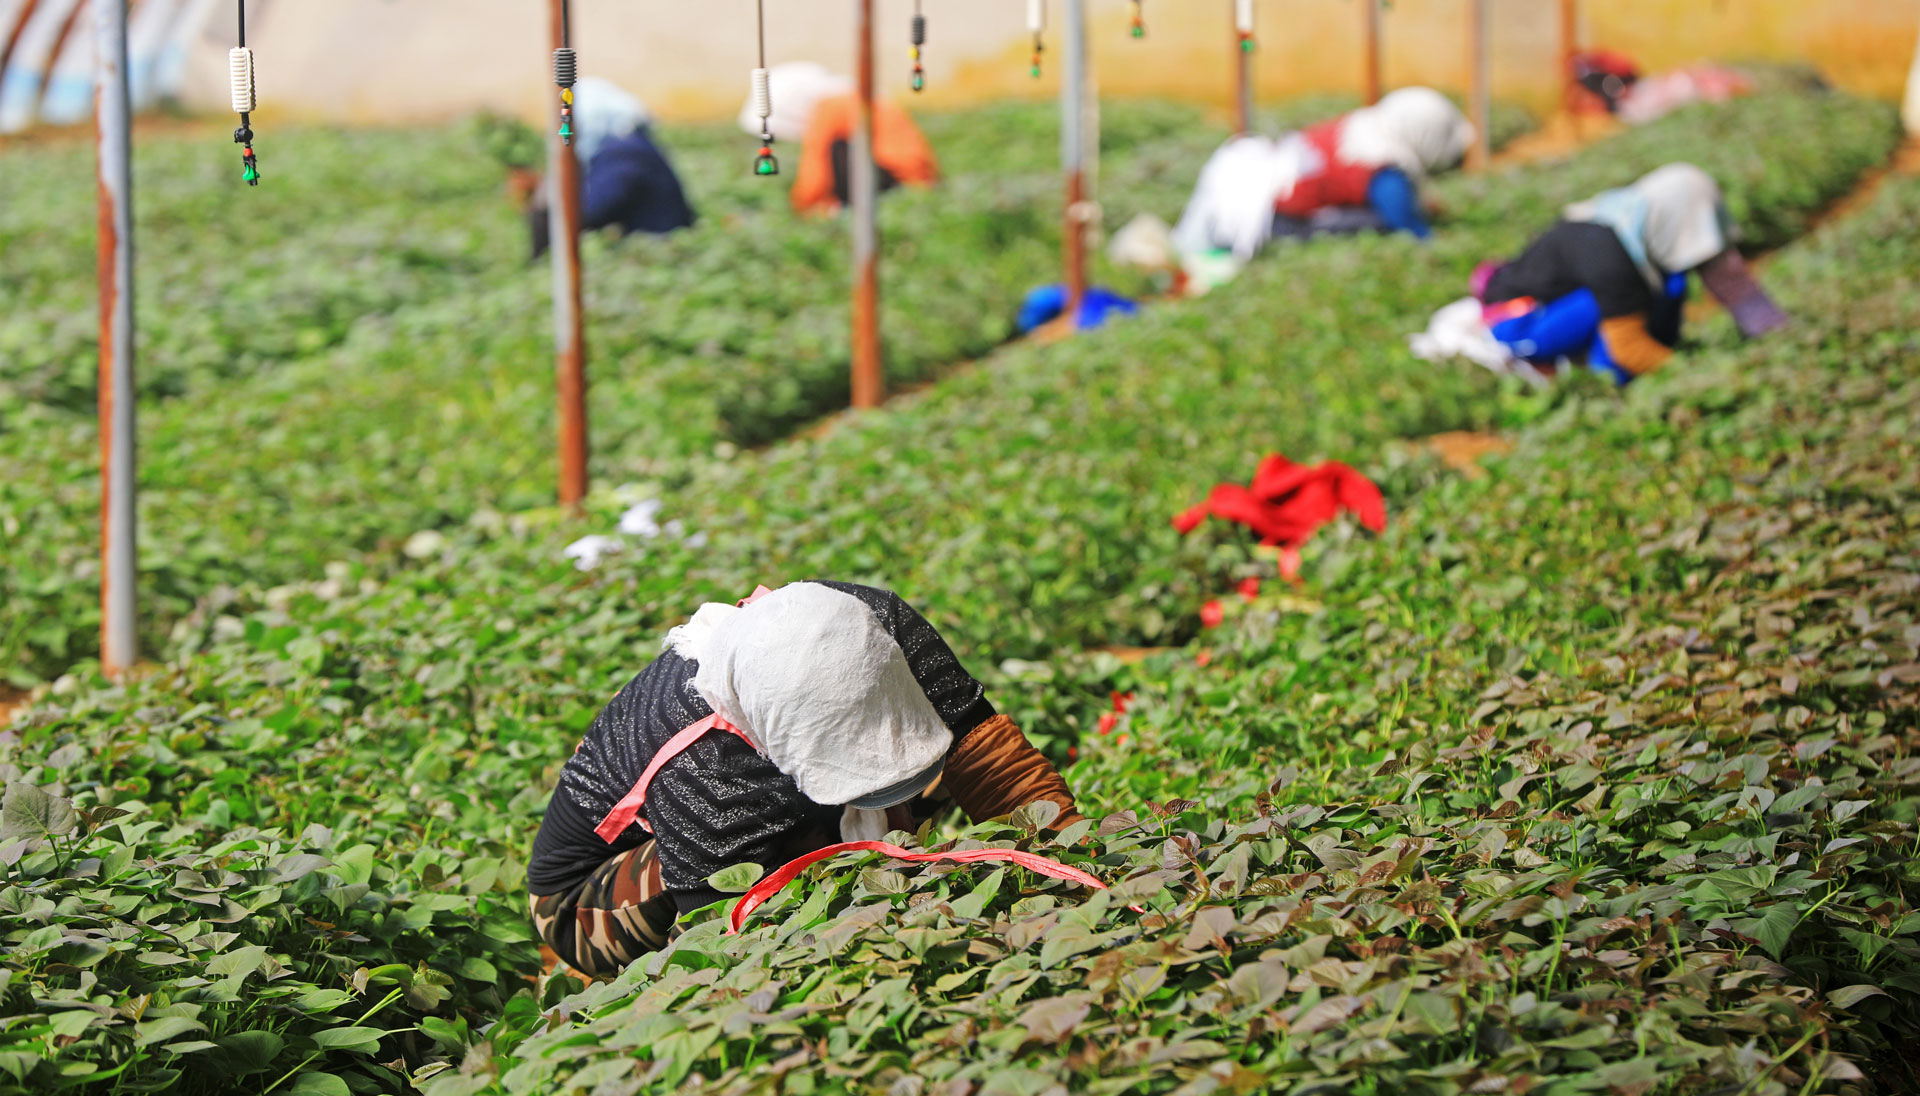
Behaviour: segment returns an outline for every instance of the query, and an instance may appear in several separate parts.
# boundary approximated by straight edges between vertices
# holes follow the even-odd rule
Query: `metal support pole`
[[[0,77],[4,76],[7,66],[28,24],[35,12],[40,0],[26,0],[5,40],[4,45],[0,45]]]
[[[1488,0],[1469,0],[1470,11],[1469,40],[1469,106],[1476,131],[1475,140],[1469,151],[1467,168],[1473,171],[1485,171],[1491,160],[1491,115],[1489,34],[1488,25]]]
[[[1063,258],[1067,316],[1070,323],[1076,320],[1086,289],[1086,171],[1087,167],[1086,96],[1089,64],[1085,16],[1086,0],[1066,0],[1061,97],[1062,166],[1065,177],[1065,206],[1063,220]]]
[[[857,408],[876,408],[885,396],[879,326],[878,235],[877,213],[878,183],[873,147],[875,81],[873,35],[873,0],[854,0],[855,15],[856,125],[850,150],[853,284],[852,319],[852,405]]]
[[[1560,89],[1563,109],[1571,113],[1575,102],[1575,91],[1573,81],[1573,68],[1574,58],[1579,48],[1579,0],[1560,0],[1560,27],[1561,37],[1558,64],[1557,85]]]
[[[1253,96],[1253,56],[1249,44],[1251,40],[1245,37],[1245,30],[1240,24],[1240,0],[1228,0],[1232,32],[1232,48],[1235,61],[1235,133],[1246,134],[1252,132]]]
[[[137,658],[136,601],[137,560],[134,361],[135,356],[129,62],[126,0],[92,0],[96,39],[96,103],[98,226],[97,272],[100,297],[100,319],[98,401],[102,467],[101,670],[107,677],[119,677]]]
[[[580,167],[573,148],[554,133],[549,134],[550,230],[558,408],[559,500],[563,507],[577,511],[588,490],[588,447],[582,279],[580,252],[581,198]],[[568,0],[549,0],[551,38],[555,50],[569,43],[570,32]],[[557,127],[559,120],[556,107],[553,123]]]
[[[1382,25],[1381,0],[1360,0],[1364,13],[1363,57],[1364,71],[1364,84],[1363,95],[1367,104],[1371,105],[1379,101],[1383,94],[1382,57]]]

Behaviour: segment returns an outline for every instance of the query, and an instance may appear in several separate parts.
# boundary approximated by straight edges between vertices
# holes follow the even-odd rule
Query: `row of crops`
[[[1382,1092],[1674,1086],[1843,1084],[1882,994],[1915,992],[1900,856],[1911,854],[1911,571],[1898,466],[1911,458],[1914,184],[1775,266],[1804,324],[1790,339],[1709,354],[1618,398],[1578,386],[1544,398],[1410,359],[1400,341],[1482,258],[1514,247],[1561,203],[1683,155],[1717,173],[1761,246],[1784,243],[1893,145],[1891,111],[1842,96],[1779,95],[1687,112],[1545,167],[1443,185],[1451,227],[1433,247],[1364,240],[1281,252],[1226,290],[1057,347],[1015,347],[881,415],[749,455],[635,462],[633,493],[597,500],[608,528],[620,503],[653,496],[707,542],[637,541],[584,575],[558,557],[577,527],[450,504],[448,527],[388,563],[357,556],[323,573],[295,524],[260,530],[250,571],[179,619],[184,659],[121,689],[70,683],[4,738],[6,959],[0,962],[0,1090],[381,1092],[415,1077],[441,1091],[631,1091],[701,1078],[729,1088],[1039,1091],[1047,1087],[1339,1085],[1364,1071]],[[1038,734],[1081,755],[1069,776],[1100,825],[1049,851],[1124,885],[1094,900],[1017,874],[837,870],[730,940],[701,925],[673,953],[581,998],[568,978],[540,979],[520,860],[566,749],[606,696],[651,655],[660,629],[703,599],[817,574],[889,583],[922,607]],[[1351,460],[1387,486],[1396,516],[1380,542],[1327,540],[1309,561],[1310,589],[1247,609],[1198,667],[1191,651],[1127,669],[1075,648],[1191,639],[1197,606],[1249,566],[1232,537],[1177,541],[1167,515],[1270,450]],[[1518,428],[1527,445],[1488,481],[1455,482],[1395,442],[1439,428],[1492,423]],[[481,457],[409,463],[395,421],[385,477],[360,473],[276,500],[288,521],[437,489],[405,480]],[[359,326],[334,350],[264,365],[236,393],[297,393],[308,370],[349,377]],[[1114,737],[1090,732],[1111,687],[1140,694]],[[411,425],[472,443],[476,422],[438,411]],[[182,493],[174,501],[214,524],[237,496]],[[273,472],[236,445],[217,468],[235,480]],[[269,407],[260,431],[334,430]],[[973,836],[1028,838],[1029,816]]]
[[[501,175],[469,131],[418,133],[288,131],[272,190],[238,196],[207,139],[165,137],[142,143],[138,166],[140,382],[150,402],[141,419],[144,649],[166,651],[172,626],[202,597],[227,586],[276,584],[314,575],[333,560],[391,562],[413,532],[543,505],[552,498],[551,349],[544,266],[526,265],[524,231],[501,195]],[[737,133],[695,126],[665,136],[705,218],[672,238],[595,242],[587,249],[595,475],[612,482],[645,477],[728,447],[761,443],[845,403],[848,351],[843,224],[793,219],[781,190],[742,173]],[[78,145],[1,160],[0,288],[16,306],[0,317],[0,547],[11,565],[0,579],[0,661],[20,685],[51,677],[94,650],[96,609],[90,160]],[[883,288],[890,376],[911,383],[1008,339],[1022,293],[1055,270],[1058,252],[1054,124],[1046,107],[1011,105],[926,120],[950,177],[937,192],[891,195],[882,210],[888,249]],[[1223,134],[1192,108],[1143,102],[1110,109],[1103,128],[1108,219],[1116,226],[1141,209],[1175,214],[1196,164]],[[1298,122],[1337,109],[1338,101],[1293,103],[1269,122]],[[1502,137],[1524,129],[1523,113],[1501,111]]]

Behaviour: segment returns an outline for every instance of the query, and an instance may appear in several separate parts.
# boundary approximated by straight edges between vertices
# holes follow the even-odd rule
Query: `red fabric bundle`
[[[1376,533],[1385,531],[1386,517],[1383,495],[1370,480],[1344,463],[1329,461],[1309,469],[1275,453],[1262,461],[1249,487],[1225,482],[1214,487],[1207,500],[1173,517],[1173,526],[1185,535],[1211,516],[1237,522],[1253,530],[1265,544],[1278,546],[1285,550],[1297,549],[1321,526],[1346,511],[1354,514],[1364,527]]]

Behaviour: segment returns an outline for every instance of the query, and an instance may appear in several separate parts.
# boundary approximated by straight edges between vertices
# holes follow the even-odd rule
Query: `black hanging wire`
[[[761,146],[754,159],[753,171],[756,176],[772,177],[780,174],[779,163],[773,152],[774,137],[769,129],[772,110],[770,78],[766,57],[765,0],[757,0],[758,66],[751,72],[751,104],[761,123]]]
[[[257,158],[252,145],[254,134],[250,122],[250,114],[257,104],[253,55],[246,45],[245,0],[237,0],[237,47],[230,52],[230,78],[233,107],[240,117],[240,126],[234,131],[233,142],[243,146],[243,179],[250,186],[258,186],[260,179]]]
[[[558,134],[564,145],[571,146],[574,135],[573,116],[575,98],[573,89],[577,80],[577,57],[570,44],[570,3],[563,0],[560,7],[561,19],[561,44],[553,52],[554,81],[560,89],[560,106],[561,122]]]
[[[915,8],[911,24],[911,37],[910,57],[912,64],[910,83],[912,90],[916,92],[924,91],[925,77],[923,65],[923,48],[926,41],[926,19],[921,10],[921,0],[915,0]]]

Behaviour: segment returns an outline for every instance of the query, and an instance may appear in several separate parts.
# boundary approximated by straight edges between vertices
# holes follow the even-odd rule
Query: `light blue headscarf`
[[[1702,169],[1687,163],[1673,163],[1655,170],[1630,186],[1604,192],[1591,200],[1568,207],[1564,214],[1567,221],[1605,225],[1613,230],[1651,287],[1661,289],[1668,274],[1688,272],[1727,250],[1736,238],[1735,228],[1723,202],[1719,185]]]
[[[639,98],[610,81],[599,77],[588,76],[578,79],[575,88],[575,153],[583,167],[590,163],[607,141],[624,137],[649,124],[652,119],[649,110]]]

